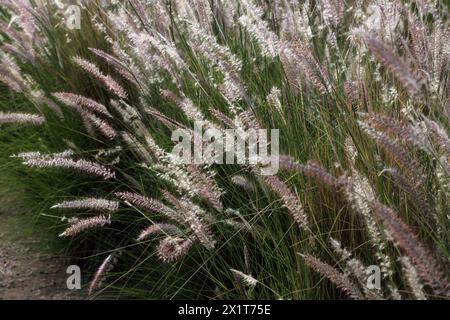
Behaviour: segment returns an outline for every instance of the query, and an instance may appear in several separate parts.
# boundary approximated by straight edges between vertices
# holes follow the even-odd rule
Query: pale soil
[[[67,277],[66,270],[68,263],[63,258],[53,256],[45,252],[45,246],[40,242],[44,240],[31,232],[21,232],[20,225],[23,221],[12,214],[4,214],[0,213],[0,299],[82,299],[83,295],[80,291],[67,289],[66,282]]]

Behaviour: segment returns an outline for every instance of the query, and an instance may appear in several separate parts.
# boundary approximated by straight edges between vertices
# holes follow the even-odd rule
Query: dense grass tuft
[[[433,299],[450,297],[449,267],[450,123],[450,34],[447,6],[421,1],[232,1],[180,0],[143,2],[132,0],[120,2],[85,1],[81,8],[80,29],[71,30],[63,21],[64,11],[51,1],[3,0],[0,12],[0,149],[0,192],[28,209],[56,235],[61,234],[60,243],[93,274],[88,294],[128,298],[249,299]],[[172,133],[177,129],[194,130],[194,123],[226,135],[226,129],[280,129],[280,171],[274,175],[262,176],[260,164],[181,164],[172,157]],[[380,271],[381,287],[371,286],[370,270]],[[212,140],[203,140],[204,146],[212,146]]]

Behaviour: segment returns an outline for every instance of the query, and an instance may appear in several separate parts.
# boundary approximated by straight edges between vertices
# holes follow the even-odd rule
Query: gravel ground
[[[82,292],[75,290],[68,290],[66,284],[66,280],[69,275],[66,274],[67,263],[62,259],[38,251],[39,245],[39,239],[27,236],[22,239],[20,234],[16,231],[11,231],[11,225],[7,219],[14,219],[5,214],[0,214],[0,299],[45,299],[49,300],[58,299],[82,299]],[[11,236],[11,232],[15,233],[14,237]]]

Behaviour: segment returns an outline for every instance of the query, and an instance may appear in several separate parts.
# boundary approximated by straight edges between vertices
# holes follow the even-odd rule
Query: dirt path
[[[67,275],[66,270],[68,264],[61,258],[56,257],[46,253],[45,246],[42,242],[43,238],[38,238],[36,234],[32,232],[28,232],[21,229],[22,217],[18,217],[13,214],[4,214],[0,213],[0,299],[82,299],[82,292],[75,290],[68,290],[66,284]]]

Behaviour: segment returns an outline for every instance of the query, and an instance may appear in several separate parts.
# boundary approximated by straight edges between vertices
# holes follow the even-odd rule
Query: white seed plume
[[[101,210],[105,210],[113,212],[118,210],[119,204],[117,201],[107,200],[108,199],[90,198],[86,198],[84,199],[80,199],[68,201],[64,201],[60,203],[56,204],[51,207],[52,209],[56,208],[61,209],[88,209]]]
[[[80,219],[69,227],[62,233],[58,236],[62,237],[73,236],[78,234],[86,230],[111,224],[111,216],[107,217],[103,215],[99,215],[99,216],[92,217],[84,219]]]
[[[145,229],[141,232],[137,239],[137,241],[141,241],[147,238],[151,235],[157,233],[162,233],[170,235],[182,235],[182,233],[180,229],[174,225],[173,224],[163,223],[157,223],[151,225]]]
[[[79,57],[74,57],[73,60],[75,63],[83,69],[105,85],[107,89],[119,97],[123,99],[127,99],[127,93],[110,75],[106,75],[102,73],[96,65],[86,60]]]
[[[408,284],[412,291],[412,293],[415,299],[421,300],[425,300],[427,299],[423,291],[423,285],[422,285],[419,277],[415,268],[412,264],[410,260],[407,256],[403,256],[399,259],[402,265],[402,269],[405,276]]]
[[[266,99],[270,106],[275,108],[280,114],[284,114],[283,113],[282,107],[280,99],[281,97],[281,93],[280,89],[276,87],[272,87],[269,94],[267,95]]]
[[[173,262],[186,255],[193,243],[192,239],[185,239],[183,238],[169,236],[161,240],[157,248],[157,253],[160,259],[165,262]]]
[[[93,162],[81,159],[79,160],[74,160],[66,158],[59,157],[57,158],[48,159],[42,158],[32,158],[28,159],[23,163],[31,167],[44,168],[52,168],[50,167],[72,169],[86,173],[94,176],[98,176],[104,178],[105,180],[115,178],[115,173],[109,169],[98,163]]]
[[[245,284],[251,288],[254,288],[257,284],[258,282],[259,281],[250,275],[248,275],[238,270],[234,269],[230,269],[230,271],[234,274],[237,279],[237,280],[241,281]]]
[[[0,112],[0,124],[13,123],[28,123],[32,124],[37,125],[43,124],[45,122],[45,118],[41,116],[33,114],[23,113],[6,113]]]
[[[104,115],[111,118],[112,116],[104,105],[93,100],[89,98],[79,95],[71,93],[63,92],[57,92],[52,94],[57,100],[71,107],[85,111],[93,112]],[[84,107],[84,109],[79,107]]]
[[[258,43],[261,48],[262,54],[267,57],[274,58],[279,54],[280,42],[276,34],[270,30],[266,21],[261,18],[263,12],[261,8],[253,4],[251,0],[243,0],[242,3],[246,10],[247,14],[240,17],[239,22]]]
[[[117,134],[113,127],[106,121],[98,117],[91,113],[84,113],[85,118],[90,122],[91,122],[93,126],[97,128],[103,136],[110,140],[113,140],[117,135]]]
[[[104,260],[97,270],[90,284],[88,294],[91,295],[93,291],[101,286],[103,280],[107,273],[111,271],[114,267],[121,253],[121,251],[117,251],[119,252],[114,252],[108,255]]]

